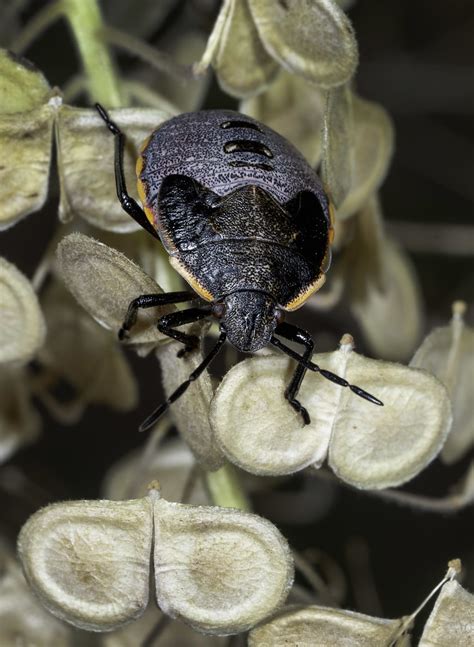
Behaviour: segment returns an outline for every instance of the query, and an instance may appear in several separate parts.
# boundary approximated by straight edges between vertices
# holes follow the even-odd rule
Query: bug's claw
[[[187,345],[183,348],[178,351],[177,356],[179,358],[185,357],[187,355],[191,353],[198,348],[199,344],[199,338],[196,336],[192,336]]]
[[[304,424],[306,425],[310,424],[311,419],[310,418],[309,414],[306,409],[298,400],[294,399],[292,400],[288,400],[289,404],[302,416]]]
[[[128,329],[123,326],[119,329],[118,334],[118,338],[120,341],[124,341],[128,339],[129,339],[129,333]]]

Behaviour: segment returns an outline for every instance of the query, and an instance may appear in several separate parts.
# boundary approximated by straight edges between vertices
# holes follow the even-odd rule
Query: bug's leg
[[[107,112],[100,104],[96,103],[95,106],[101,117],[115,138],[115,163],[114,161],[116,189],[117,195],[123,209],[127,213],[139,224],[156,238],[159,238],[158,234],[148,219],[142,208],[138,204],[128,193],[126,186],[123,164],[125,136],[116,124],[110,118]]]
[[[196,294],[188,291],[176,292],[142,295],[131,301],[128,308],[123,324],[118,333],[119,340],[123,340],[128,336],[128,332],[136,322],[138,309],[143,308],[147,308],[188,301],[192,301],[196,299]]]
[[[306,360],[297,353],[273,336],[271,339],[272,344],[297,361],[303,364],[306,369],[316,372],[319,372],[322,376],[336,384],[343,387],[347,387],[354,393],[370,402],[379,406],[384,406],[383,402],[360,387],[349,383],[348,381],[332,372],[321,368],[316,364],[308,360]]]
[[[139,430],[144,431],[153,425],[159,418],[169,407],[174,402],[187,390],[191,383],[197,379],[205,369],[213,360],[220,350],[226,339],[226,332],[221,332],[217,342],[208,354],[193,372],[189,375],[188,379],[181,384],[160,406],[156,408],[148,418],[140,425]]]
[[[275,330],[276,334],[296,343],[302,344],[305,348],[302,358],[305,362],[310,361],[314,348],[314,342],[309,333],[286,322],[281,322]],[[298,363],[292,378],[288,386],[285,391],[285,397],[296,411],[300,413],[305,424],[310,424],[310,417],[306,409],[296,398],[298,392],[306,372],[307,368],[304,364]]]
[[[183,325],[203,319],[211,315],[211,310],[210,306],[199,308],[192,308],[168,314],[160,318],[157,325],[160,332],[184,344],[184,348],[179,351],[177,356],[181,357],[197,348],[199,344],[199,337],[195,335],[190,335],[177,330],[173,327]]]

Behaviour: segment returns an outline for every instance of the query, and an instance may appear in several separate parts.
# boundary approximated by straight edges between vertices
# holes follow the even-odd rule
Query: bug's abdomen
[[[210,110],[182,114],[167,121],[151,135],[144,148],[138,165],[140,194],[145,197],[148,208],[156,213],[158,196],[162,182],[168,175],[180,175],[188,177],[207,187],[220,196],[224,196],[239,187],[250,184],[263,188],[280,203],[288,201],[301,191],[312,191],[327,209],[327,199],[316,174],[303,157],[287,140],[268,127],[246,116],[233,111]]]

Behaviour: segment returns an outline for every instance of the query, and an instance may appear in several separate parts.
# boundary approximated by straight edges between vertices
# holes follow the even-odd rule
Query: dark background
[[[396,129],[396,149],[390,172],[380,192],[388,227],[409,252],[419,275],[425,308],[427,331],[449,319],[452,300],[461,299],[473,303],[474,272],[467,248],[472,246],[473,187],[474,81],[472,63],[474,31],[474,6],[471,0],[452,0],[448,3],[435,0],[358,0],[349,11],[359,41],[360,65],[356,80],[360,95],[382,103],[392,115]],[[393,617],[410,613],[444,574],[448,558],[462,557],[466,570],[465,586],[474,590],[473,508],[451,515],[422,512],[398,506],[338,485],[335,502],[327,516],[314,525],[279,527],[296,548],[316,546],[330,554],[348,572],[347,548],[359,537],[368,550],[370,568],[380,598],[381,610],[368,601],[356,607],[356,598],[350,590],[345,606],[361,611]],[[161,391],[158,368],[153,360],[140,360],[129,354],[142,387],[139,409],[129,414],[117,414],[100,407],[91,407],[79,424],[69,428],[58,427],[45,413],[44,431],[38,443],[17,453],[0,471],[18,468],[28,478],[25,486],[12,493],[0,488],[0,531],[13,541],[20,527],[34,510],[52,500],[99,497],[102,476],[112,463],[143,441],[135,431],[144,416],[158,403]],[[0,235],[0,252],[30,277],[56,227],[57,181],[53,176],[51,196],[47,206]],[[103,5],[111,24],[124,27],[160,46],[182,19],[208,32],[215,14],[215,2],[174,2],[166,19],[155,28],[143,19],[140,3],[127,3],[136,9],[125,15],[126,2],[108,2]],[[52,27],[25,53],[45,74],[52,85],[63,85],[78,66],[76,54],[68,29],[61,21]],[[467,468],[471,456],[448,468],[437,461],[405,488],[432,496],[443,495]],[[338,335],[354,324],[343,306],[311,323],[313,331],[329,329]],[[205,107],[236,106],[235,102],[212,84]],[[45,3],[30,2],[20,17],[24,23]],[[129,70],[137,63],[121,53],[116,59],[121,70]],[[304,477],[297,476],[281,488],[296,491],[304,486]],[[415,233],[420,232],[430,251],[420,251]],[[472,323],[472,309],[467,317]]]

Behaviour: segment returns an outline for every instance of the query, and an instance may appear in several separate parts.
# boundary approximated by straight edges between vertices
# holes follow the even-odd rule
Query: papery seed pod
[[[462,645],[469,646],[474,644],[474,596],[462,587],[456,580],[446,582],[442,588],[432,612],[428,619],[419,643],[419,647],[437,647],[441,645]]]
[[[394,130],[391,119],[383,107],[375,103],[364,100],[352,92],[349,86],[345,85],[329,91],[324,119],[322,167],[322,177],[335,203],[338,220],[344,220],[353,215],[366,204],[379,187],[387,173],[394,149]]]
[[[83,501],[55,504],[41,510],[31,517],[20,533],[18,547],[27,581],[44,606],[55,615],[77,627],[92,631],[110,631],[142,615],[148,603],[149,591],[149,569],[152,538],[152,509],[147,499],[122,502],[96,501]]]
[[[272,524],[256,515],[231,509],[170,503],[160,498],[156,482],[146,498],[128,501],[82,501],[54,504],[39,511],[30,518],[20,533],[18,547],[27,580],[40,600],[51,612],[75,626],[94,631],[110,631],[142,615],[147,607],[151,556],[158,604],[165,613],[183,620],[199,631],[220,635],[239,633],[247,630],[276,610],[285,600],[293,581],[293,561],[286,541]]]
[[[365,403],[313,373],[307,376],[301,388],[301,400],[312,416],[309,427],[302,427],[299,418],[285,400],[278,394],[291,368],[287,359],[273,355],[245,360],[229,371],[218,388],[211,407],[211,422],[216,439],[229,460],[248,472],[264,475],[290,474],[311,465],[318,469],[327,457],[330,466],[340,478],[361,489],[382,488],[398,485],[412,478],[438,454],[448,434],[452,420],[450,402],[445,388],[433,375],[398,364],[368,359],[354,352],[352,337],[345,335],[337,351],[314,356],[319,365],[357,382],[367,389],[378,389],[384,401],[384,407],[368,407]]]
[[[30,282],[15,266],[4,259],[0,257],[0,305],[2,321],[0,327],[0,363],[26,363],[32,359],[44,342],[46,331],[45,321],[36,295]]]
[[[104,131],[103,125],[94,109],[81,109],[65,106],[60,110],[56,124],[56,141],[61,194],[60,198],[59,215],[62,221],[67,221],[74,217],[79,216],[98,228],[123,233],[137,230],[137,224],[125,215],[116,201],[113,168],[113,143]],[[150,130],[169,118],[170,114],[157,109],[144,109],[129,108],[113,111],[114,117],[129,133],[135,148],[141,143]],[[133,177],[135,154],[127,152],[126,159],[126,172],[128,177]]]
[[[422,298],[417,276],[410,260],[404,250],[386,235],[383,224],[383,214],[378,196],[372,195],[364,206],[349,222],[350,240],[342,251],[333,272],[345,286],[345,293],[350,309],[361,327],[365,338],[375,356],[388,360],[407,360],[420,339],[423,321]]]
[[[123,254],[98,241],[78,233],[63,238],[58,247],[57,254],[58,272],[67,287],[76,299],[102,326],[118,332],[129,303],[135,295],[145,292],[159,293],[161,289],[156,282],[147,275]],[[160,309],[151,309],[141,312],[134,332],[133,343],[151,348],[160,343],[166,342],[169,340],[157,330],[154,324],[157,318],[163,314],[172,311],[173,306],[165,306]]]
[[[453,313],[452,319],[449,325],[436,328],[427,336],[412,358],[410,365],[427,370],[435,375],[445,384],[453,403],[453,427],[441,455],[442,460],[448,464],[455,462],[465,455],[474,444],[474,425],[472,415],[472,384],[474,353],[474,329],[466,324],[464,320],[464,314],[466,310],[466,303],[459,301],[454,303],[452,307]]]
[[[52,96],[52,90],[43,75],[28,61],[0,48],[0,148],[9,155],[2,155],[0,166],[0,230],[11,226],[25,216],[41,208],[46,199],[51,157],[51,146],[53,123],[57,106],[60,104],[60,98]]]
[[[14,560],[13,556],[0,539],[0,646],[7,647],[14,645],[21,645],[39,647],[71,647],[75,644],[72,629],[47,612],[30,591],[21,571],[20,565]]]
[[[396,647],[402,647],[400,642],[392,642],[393,638],[401,624],[401,619],[389,619],[373,617],[347,610],[333,609],[314,605],[303,608],[287,609],[279,613],[276,618],[251,631],[249,638],[249,647],[284,647],[288,645],[307,645],[316,644],[320,647],[332,647],[338,645],[347,645],[353,647],[378,647],[392,645]]]
[[[122,350],[116,345],[115,336],[98,324],[79,305],[64,287],[57,283],[51,283],[44,294],[42,302],[48,328],[46,341],[38,355],[38,360],[53,379],[66,381],[75,391],[75,397],[67,403],[62,403],[52,397],[48,391],[43,390],[41,395],[46,395],[45,404],[51,403],[53,407],[51,411],[53,417],[55,410],[59,415],[58,419],[71,422],[78,418],[89,403],[101,403],[118,411],[129,411],[137,405],[138,397],[138,388],[134,377]]]
[[[219,82],[228,93],[241,98],[245,98],[259,93],[271,82],[278,70],[278,64],[287,70],[323,88],[337,86],[347,81],[354,73],[358,60],[357,45],[351,25],[344,13],[332,0],[321,0],[282,2],[275,3],[271,0],[225,0],[222,6],[200,62],[196,66],[196,71],[202,72],[211,64],[216,72]],[[234,55],[238,49],[239,57]]]

